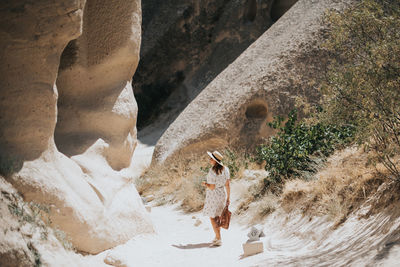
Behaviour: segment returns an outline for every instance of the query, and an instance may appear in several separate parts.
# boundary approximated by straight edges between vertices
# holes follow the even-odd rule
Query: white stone
[[[243,246],[243,256],[249,256],[254,255],[260,253],[261,253],[264,251],[263,244],[262,242],[247,242],[249,243],[245,243],[241,246]]]

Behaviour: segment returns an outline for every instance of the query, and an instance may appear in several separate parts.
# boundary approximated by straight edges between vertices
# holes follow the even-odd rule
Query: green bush
[[[283,125],[283,118],[278,116],[268,126],[278,130],[277,134],[269,139],[269,142],[258,147],[256,151],[256,157],[258,161],[266,161],[265,169],[270,172],[269,179],[264,180],[264,187],[268,187],[271,182],[276,183],[280,183],[282,179],[289,178],[293,176],[300,176],[301,171],[314,171],[311,167],[312,161],[311,156],[327,156],[331,154],[338,145],[342,145],[348,143],[352,139],[354,127],[350,126],[343,126],[339,127],[322,123],[318,123],[311,125],[304,123],[300,123],[296,124],[297,120],[297,111],[293,110],[289,113],[287,122]]]
[[[356,138],[359,143],[365,143],[376,152],[375,162],[382,162],[392,174],[400,181],[400,171],[398,167],[400,162],[396,161],[396,156],[400,156],[400,5],[400,1],[374,0],[363,0],[358,4],[342,13],[334,11],[327,15],[327,19],[331,26],[325,48],[335,56],[330,64],[323,92],[326,96],[323,102],[324,111],[321,116],[322,120],[342,124],[350,123],[357,126]]]
[[[224,164],[229,168],[230,174],[230,178],[234,178],[239,171],[240,167],[239,168],[238,155],[231,150],[227,149],[225,149],[224,154]]]
[[[230,177],[231,179],[236,178],[240,178],[241,172],[245,169],[247,169],[250,162],[254,161],[249,154],[245,152],[237,151],[236,152],[228,148],[226,149],[225,149],[223,153],[224,155],[223,164],[229,168],[230,173]]]

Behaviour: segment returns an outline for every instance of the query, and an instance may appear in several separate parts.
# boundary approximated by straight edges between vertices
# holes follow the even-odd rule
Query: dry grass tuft
[[[196,160],[181,157],[176,159],[173,163],[169,164],[168,167],[162,166],[149,169],[144,175],[136,179],[135,184],[140,195],[145,196],[154,195],[157,205],[162,205],[168,203],[173,203],[180,202],[183,210],[190,212],[200,210],[203,206],[205,190],[201,185],[201,181],[204,180],[208,169],[206,168],[207,162],[207,155],[201,158]]]
[[[270,191],[261,194],[262,189],[264,186],[263,180],[267,177],[268,173],[263,171],[252,170],[252,171],[245,173],[243,179],[239,181],[235,184],[235,196],[239,201],[236,209],[235,210],[235,214],[242,218],[244,222],[253,224],[261,222],[267,216],[272,213],[279,208],[280,204],[280,197],[276,194]]]
[[[201,186],[201,182],[205,180],[210,166],[208,163],[210,158],[205,153],[201,156],[175,156],[173,162],[169,162],[164,166],[153,167],[148,170],[140,177],[136,179],[135,184],[140,195],[145,196],[153,195],[156,199],[156,203],[160,205],[168,203],[180,203],[183,210],[187,212],[200,211],[203,207],[205,196],[205,189]],[[231,173],[235,175],[233,179],[241,178],[244,170],[251,164],[249,158],[245,156],[247,154],[226,149],[222,151],[224,155],[224,164],[231,169]]]
[[[256,219],[262,220],[264,218],[268,215],[272,213],[279,208],[279,197],[274,194],[270,193],[267,193],[260,201],[256,202],[257,207],[256,212]]]
[[[256,190],[254,186],[251,186],[248,192],[240,196],[242,201],[237,208],[235,212],[235,215],[239,216],[244,223],[251,224],[256,224],[261,222],[270,214],[279,209],[280,205],[280,197],[270,192],[267,193],[261,197],[257,199],[253,197],[252,193]]]
[[[328,215],[331,219],[336,221],[337,225],[345,221],[348,215],[362,204],[376,192],[380,185],[388,181],[384,167],[380,165],[374,166],[368,163],[368,154],[363,151],[364,150],[353,147],[337,152],[329,158],[325,168],[324,168],[316,174],[317,180],[308,182],[297,180],[287,182],[283,190],[281,199],[283,208],[288,212],[300,208],[305,213],[311,215]]]
[[[261,182],[257,182],[247,187],[243,187],[244,192],[241,193],[240,197],[241,201],[236,211],[236,215],[241,215],[247,212],[255,202],[259,201],[256,196],[258,195],[262,188],[263,184]]]
[[[194,176],[190,178],[185,178],[182,182],[180,188],[177,192],[176,198],[182,201],[181,206],[184,211],[191,212],[198,211],[202,209],[204,204],[205,195],[205,191],[201,184],[202,178],[200,177]]]

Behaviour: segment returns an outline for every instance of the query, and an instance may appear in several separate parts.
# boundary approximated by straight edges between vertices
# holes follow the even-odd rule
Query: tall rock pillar
[[[136,142],[136,121],[137,107],[131,87],[131,78],[138,64],[141,29],[141,11],[140,0],[99,1],[95,0],[38,0],[34,0],[0,1],[0,174],[6,174],[8,180],[23,196],[25,201],[32,201],[49,207],[52,224],[66,233],[77,250],[92,253],[97,253],[125,242],[137,234],[154,232],[151,222],[134,185],[129,167]]]
[[[59,89],[59,115],[55,135],[57,147],[68,156],[82,154],[100,138],[107,144],[102,153],[112,168],[118,170],[129,166],[136,143],[136,128],[137,106],[131,85],[131,80],[138,64],[141,35],[141,5],[139,0],[129,1],[123,0],[113,1],[87,0],[84,16],[83,33],[79,38],[71,42],[63,53],[57,85]]]
[[[79,36],[81,32],[83,1],[58,1],[51,5],[46,1],[42,0],[32,3],[22,0],[2,2],[0,12],[0,143],[0,156],[6,163],[18,159],[22,161],[36,159],[51,146],[56,122],[57,92],[55,85],[59,63],[60,55],[69,41]]]

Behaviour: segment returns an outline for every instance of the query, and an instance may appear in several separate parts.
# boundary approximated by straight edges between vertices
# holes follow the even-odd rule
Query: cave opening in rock
[[[264,136],[265,138],[265,133],[266,123],[268,119],[268,111],[266,102],[262,99],[254,101],[247,106],[245,112],[245,119],[242,128],[240,132],[240,142],[248,147],[254,148],[252,147],[257,144],[259,139]]]
[[[267,109],[264,104],[259,103],[255,103],[257,104],[253,104],[247,107],[245,114],[247,119],[263,119],[267,117]]]

